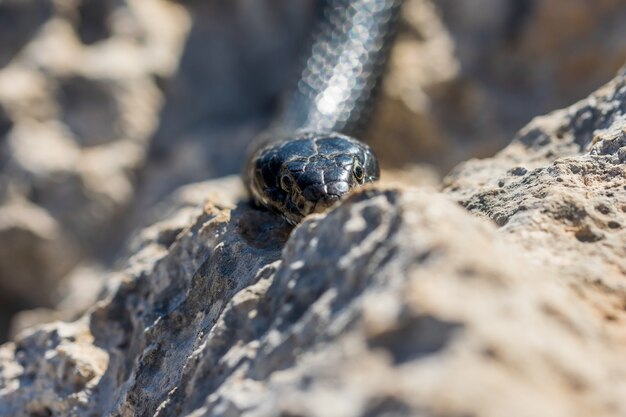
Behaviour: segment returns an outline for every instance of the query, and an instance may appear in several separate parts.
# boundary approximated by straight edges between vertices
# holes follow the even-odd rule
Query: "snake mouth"
[[[337,204],[344,196],[350,192],[350,186],[347,181],[336,180],[331,182],[314,184],[310,185],[303,190],[299,203],[303,215],[305,216],[311,213],[320,213],[325,211]]]
[[[312,210],[313,213],[321,213],[326,211],[335,205],[341,200],[341,196],[332,194],[325,195],[317,201],[315,203]]]

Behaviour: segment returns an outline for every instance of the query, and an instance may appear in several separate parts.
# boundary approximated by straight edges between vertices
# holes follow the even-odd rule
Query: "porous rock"
[[[402,415],[474,412],[493,416],[509,409],[518,389],[533,400],[516,402],[517,416],[540,410],[552,410],[560,415],[585,415],[584,411],[610,412],[610,405],[594,395],[580,395],[580,391],[616,378],[606,395],[621,388],[618,378],[626,369],[611,360],[610,347],[594,336],[602,319],[586,315],[582,304],[569,304],[574,291],[544,277],[541,267],[531,267],[501,242],[493,226],[469,216],[442,196],[413,189],[377,189],[366,190],[329,214],[309,219],[288,237],[289,227],[272,215],[241,203],[222,207],[209,201],[202,209],[182,216],[179,225],[154,225],[136,238],[137,249],[126,269],[118,275],[118,287],[83,319],[71,324],[52,324],[27,331],[2,348],[2,415],[208,415],[378,415],[388,411]],[[487,392],[495,399],[486,411],[480,392]],[[212,185],[223,188],[229,179]],[[590,360],[582,360],[589,351],[594,353]],[[576,343],[587,338],[588,345]]]
[[[597,310],[606,312],[607,318],[621,324],[626,315],[619,309],[612,311],[605,305],[608,297],[617,305],[623,305],[626,298],[624,283],[626,269],[626,67],[614,80],[586,99],[570,107],[536,119],[523,129],[509,146],[493,158],[469,161],[460,165],[446,180],[446,191],[470,211],[493,219],[512,240],[521,245],[536,259],[560,264],[563,272],[560,276],[569,280],[576,286],[586,286],[590,282],[594,282],[594,291],[583,291],[583,297],[597,297]]]
[[[382,158],[385,166],[397,168],[403,164],[425,161],[433,163],[444,173],[460,162],[472,157],[488,157],[507,145],[511,137],[533,117],[570,104],[585,97],[613,77],[626,58],[626,8],[621,1],[569,0],[536,1],[532,0],[406,0],[404,4],[403,23],[392,51],[388,73],[384,81],[382,99],[367,137]]]
[[[281,219],[246,203],[236,177],[186,187],[160,209],[162,219],[136,236],[126,268],[112,277],[107,296],[78,321],[24,330],[13,342],[0,347],[0,415],[143,415],[166,416],[270,415],[339,416],[402,415],[618,416],[625,414],[626,366],[623,361],[626,239],[623,229],[626,215],[625,128],[625,72],[585,101],[531,122],[506,149],[492,159],[466,162],[446,179],[444,194],[406,186],[372,186],[356,194],[326,215],[312,215],[293,231]]]
[[[514,416],[620,416],[626,414],[626,365],[624,361],[626,212],[625,143],[626,111],[625,70],[616,79],[584,101],[536,120],[522,130],[509,147],[491,159],[463,163],[446,180],[443,194],[404,186],[367,188],[327,214],[312,216],[293,231],[276,216],[248,205],[236,176],[189,186],[159,208],[158,221],[136,235],[123,269],[108,275],[102,298],[84,316],[71,323],[58,322],[25,330],[0,348],[0,416],[138,416],[298,415],[303,416],[441,415]]]

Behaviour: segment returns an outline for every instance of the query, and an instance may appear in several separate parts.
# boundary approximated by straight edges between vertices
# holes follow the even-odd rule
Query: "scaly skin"
[[[376,157],[367,145],[347,135],[354,135],[368,118],[376,88],[386,60],[394,28],[399,12],[401,0],[329,0],[324,10],[324,16],[314,34],[311,50],[296,87],[287,97],[282,110],[270,128],[256,140],[246,166],[244,181],[256,203],[280,214],[294,225],[310,213],[324,211],[355,188],[379,178],[379,167]]]
[[[324,211],[353,189],[364,184],[375,181],[379,178],[379,170],[378,161],[368,146],[347,136],[335,133],[328,134],[304,133],[289,140],[280,142],[259,150],[253,157],[249,176],[252,181],[250,188],[253,198],[260,204],[282,215],[290,224],[298,224],[306,214]]]

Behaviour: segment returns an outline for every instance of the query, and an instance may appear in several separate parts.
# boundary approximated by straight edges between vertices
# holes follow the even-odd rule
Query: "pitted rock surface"
[[[488,159],[464,162],[447,177],[442,192],[419,189],[405,184],[421,181],[404,173],[403,185],[370,187],[327,214],[311,217],[293,231],[281,220],[250,205],[236,176],[185,186],[151,211],[141,211],[140,221],[148,226],[135,235],[117,271],[84,268],[71,276],[97,275],[98,291],[89,293],[86,313],[69,322],[56,322],[28,328],[0,347],[0,416],[373,416],[378,415],[607,417],[626,415],[626,332],[626,169],[626,71],[622,70],[612,82],[577,104],[534,120],[500,153]],[[0,141],[0,167],[14,174],[0,177],[0,269],[11,272],[15,261],[29,265],[25,280],[2,279],[2,297],[46,305],[55,285],[79,258],[78,235],[110,225],[134,193],[131,173],[144,161],[143,146],[157,107],[144,108],[125,124],[130,141],[74,137],[92,128],[58,109],[60,101],[93,117],[90,107],[71,106],[76,97],[67,83],[79,82],[104,93],[88,97],[111,106],[111,113],[95,114],[97,124],[126,113],[129,103],[141,103],[175,60],[165,59],[158,68],[117,67],[113,84],[79,65],[85,62],[97,63],[114,49],[100,48],[103,41],[138,34],[133,31],[120,33],[97,13],[81,8],[78,19],[70,13],[44,24],[25,47],[10,49],[11,62],[0,69],[0,129],[7,133]],[[382,112],[439,133],[430,115],[412,111],[427,108],[419,89],[406,96],[385,95],[393,104]],[[424,19],[423,13],[434,13],[428,2],[408,2],[409,22],[423,29],[426,50],[453,44],[441,21]],[[77,218],[60,209],[66,192],[74,197],[79,183],[102,192],[84,194],[87,209]],[[463,22],[500,22],[507,2],[482,16],[467,14]],[[84,57],[73,61],[40,52],[72,33],[62,56]],[[62,299],[68,309],[80,303],[80,285]],[[192,146],[180,146],[173,157],[180,165],[184,155],[203,153]],[[457,73],[426,58],[444,79]],[[407,59],[418,56],[414,38],[404,46]],[[544,45],[535,41],[518,56],[532,56]],[[409,71],[391,77],[402,86],[415,75]],[[88,216],[105,212],[108,220],[95,227]],[[42,311],[46,319],[69,316],[57,309]],[[544,15],[561,2],[538,2]],[[202,44],[200,26],[194,26],[193,46]],[[517,39],[537,39],[522,25]],[[124,193],[113,192],[102,178],[115,182]],[[568,8],[573,20],[586,2]],[[610,13],[615,2],[593,3]],[[79,23],[96,19],[93,33]],[[408,124],[396,124],[386,120],[400,134]],[[486,26],[461,26],[468,34]],[[15,70],[22,59],[37,64]],[[200,157],[184,168],[196,172]],[[611,66],[609,60],[596,62],[598,70]],[[613,29],[592,25],[595,34]],[[30,152],[35,137],[41,152]],[[537,86],[551,85],[538,75]],[[494,126],[481,118],[475,126]],[[112,161],[93,167],[88,161]],[[448,1],[441,7],[464,7]],[[502,90],[486,88],[497,98]],[[541,24],[530,16],[531,29]]]
[[[469,161],[460,165],[446,180],[446,191],[470,211],[493,219],[510,240],[523,247],[536,261],[559,264],[562,271],[559,277],[580,290],[580,296],[591,301],[598,313],[605,316],[608,326],[623,336],[623,325],[626,315],[623,309],[613,309],[626,300],[624,281],[626,274],[626,68],[615,79],[588,98],[570,107],[536,119],[523,129],[509,146],[493,158]]]
[[[91,304],[92,296],[68,309],[65,295],[84,272],[108,269],[133,229],[146,222],[144,213],[178,186],[240,172],[245,158],[243,150],[272,116],[277,97],[288,87],[316,12],[317,1],[270,0],[218,2],[173,2],[166,0],[5,0],[0,7],[0,205],[38,210],[54,222],[55,233],[45,238],[27,222],[13,222],[14,217],[0,218],[0,294],[12,302],[0,303],[0,341],[20,330],[12,315],[21,309],[44,308],[53,317],[75,318]],[[612,75],[626,57],[626,10],[620,1],[576,1],[481,0],[477,8],[473,2],[405,0],[401,28],[384,83],[376,116],[366,135],[385,168],[396,170],[412,184],[417,183],[409,177],[424,171],[434,178],[468,157],[491,155],[509,141],[513,133],[533,116],[582,98]],[[29,282],[42,281],[28,292],[13,292],[14,281]],[[104,281],[106,274],[88,273],[90,282]],[[87,292],[98,293],[99,282]],[[11,255],[19,245],[21,256]]]
[[[534,264],[513,251],[492,225],[473,218],[443,196],[415,189],[371,188],[357,195],[327,215],[312,217],[292,232],[275,216],[241,204],[221,208],[210,202],[180,217],[180,226],[154,224],[134,241],[138,250],[116,279],[117,287],[84,318],[72,324],[53,324],[28,331],[2,348],[0,415],[167,415],[328,415],[355,416],[395,412],[408,415],[472,414],[494,416],[507,412],[511,415],[608,415],[624,411],[625,404],[610,401],[623,392],[626,370],[602,325],[605,318],[590,315],[572,288],[549,278],[559,270]],[[488,392],[493,401],[485,402],[480,393]],[[217,190],[227,184],[217,181],[211,185]],[[526,400],[514,400],[521,392]]]

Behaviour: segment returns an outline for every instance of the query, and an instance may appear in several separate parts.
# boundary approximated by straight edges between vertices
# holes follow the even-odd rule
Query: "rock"
[[[0,276],[5,277],[11,276],[13,267],[20,266],[20,279],[4,280],[0,282],[0,291],[7,300],[11,299],[10,295],[23,300],[25,304],[51,306],[51,293],[59,282],[46,277],[62,277],[73,265],[77,251],[71,247],[75,244],[68,236],[64,236],[57,223],[44,211],[33,205],[24,202],[17,204],[7,204],[0,208],[0,240],[9,243],[0,246]],[[56,268],[48,271],[39,269],[44,265]],[[36,287],[41,291],[32,291]]]
[[[50,286],[47,302],[31,303],[30,308],[16,312],[12,318],[8,330],[9,340],[13,339],[22,331],[33,326],[58,321],[73,321],[79,318],[100,299],[106,295],[108,290],[108,281],[109,271],[96,264],[81,264],[65,274],[60,282]],[[32,290],[32,279],[29,293],[37,293]],[[33,309],[32,306],[39,306]]]
[[[617,78],[586,100],[531,122],[505,150],[491,159],[463,163],[446,179],[443,193],[403,185],[367,187],[325,215],[313,215],[292,231],[282,219],[247,204],[236,176],[185,187],[157,210],[161,219],[134,237],[125,269],[110,276],[107,295],[75,323],[54,323],[25,330],[0,350],[0,415],[74,415],[153,416],[282,415],[320,416],[407,415],[616,416],[625,414],[626,366],[623,361],[626,239],[626,106],[626,70]]]
[[[41,252],[41,245],[51,245],[45,252],[59,252],[77,268],[87,265],[106,270],[115,260],[132,230],[143,224],[155,204],[181,185],[240,172],[246,146],[268,123],[278,98],[291,82],[291,76],[316,14],[318,1],[287,1],[175,2],[164,0],[7,0],[0,7],[0,205],[36,207],[54,220],[60,238],[21,247],[23,253]],[[618,2],[529,2],[521,0],[465,2],[406,0],[403,20],[376,114],[366,138],[381,156],[385,167],[396,171],[395,178],[414,184],[413,176],[423,177],[413,166],[418,160],[431,183],[458,162],[472,156],[494,154],[530,117],[581,97],[614,72],[626,53],[623,33],[626,17]],[[55,265],[43,264],[25,269],[23,282],[30,282],[28,269],[39,270],[44,284],[29,290],[40,295],[6,294],[20,305],[48,308],[60,306],[62,289],[73,273]],[[21,281],[23,257],[4,257],[0,281]],[[0,241],[0,252],[11,253],[12,241]],[[27,262],[40,262],[51,257],[29,256]],[[47,304],[31,304],[34,299],[53,299]],[[57,286],[51,294],[49,282]]]
[[[48,0],[7,0],[0,3],[0,69],[9,63],[24,47],[52,14],[52,3]]]
[[[624,348],[626,252],[626,68],[616,79],[584,101],[531,122],[499,155],[461,164],[444,181],[443,193],[433,188],[437,177],[431,169],[418,167],[388,175],[389,182],[367,188],[327,214],[312,216],[294,230],[274,215],[250,206],[237,176],[185,186],[153,209],[150,203],[178,183],[234,169],[237,156],[223,157],[230,149],[215,147],[217,138],[233,139],[229,146],[239,146],[264,124],[251,108],[272,95],[272,83],[263,86],[236,127],[197,125],[192,121],[208,107],[206,97],[195,97],[201,105],[188,114],[167,106],[159,118],[161,87],[193,79],[193,68],[206,68],[187,61],[179,77],[173,75],[185,30],[191,30],[190,52],[206,35],[186,15],[211,17],[202,3],[102,2],[54,2],[53,15],[0,72],[0,187],[0,315],[27,307],[48,307],[17,314],[12,341],[0,346],[0,416],[217,416],[228,415],[369,416],[374,415],[613,416],[626,415]],[[422,148],[412,132],[429,133],[432,153],[456,151],[437,160],[441,167],[468,153],[474,137],[506,131],[506,92],[495,63],[488,80],[474,79],[468,71],[477,56],[489,63],[505,62],[507,43],[491,42],[454,57],[455,42],[481,38],[481,29],[521,43],[528,35],[536,49],[518,51],[521,62],[530,62],[541,46],[528,27],[542,33],[547,4],[524,13],[525,1],[483,2],[492,6],[483,13],[457,13],[468,6],[446,1],[408,1],[404,24],[379,112],[371,131],[387,125],[385,140],[410,132],[406,139],[401,158]],[[88,257],[108,258],[107,249],[123,239],[122,233],[138,223],[147,226],[135,234],[114,272]],[[609,1],[598,7],[599,16],[614,15],[616,25],[589,26],[601,35],[618,27],[622,17]],[[276,10],[289,10],[305,20],[306,10],[277,1]],[[538,72],[529,74],[539,90],[552,82]],[[245,13],[255,23],[247,36],[273,31]],[[173,124],[160,126],[154,148],[147,152],[153,129],[171,117]],[[468,134],[468,148],[454,146],[460,131]],[[219,10],[232,17],[242,3],[236,2]],[[599,74],[613,64],[592,59]],[[160,16],[172,16],[171,26],[159,27]],[[557,39],[565,29],[548,19]],[[621,37],[607,54],[619,56]],[[191,137],[171,143],[177,130]],[[141,173],[151,179],[138,186],[134,178]],[[522,118],[533,110],[523,107],[516,117]],[[558,45],[574,44],[579,33]],[[457,104],[442,114],[443,103]],[[157,147],[173,150],[160,156]],[[229,66],[236,58],[215,64]]]
[[[626,271],[626,116],[626,67],[616,79],[588,98],[570,107],[536,119],[521,131],[512,143],[494,158],[463,163],[446,179],[446,190],[471,211],[491,218],[536,258],[552,263],[562,263],[563,276],[575,280],[574,286],[590,281],[596,282],[598,293],[610,293],[619,300],[626,295],[622,281]]]
[[[150,137],[155,129],[162,98],[154,78],[172,73],[185,27],[180,8],[160,1],[144,2],[131,8],[128,1],[111,2],[104,0],[80,2],[29,0],[3,2],[0,6],[0,163],[0,285],[4,307],[10,304],[16,308],[55,307],[62,298],[57,291],[73,267],[82,262],[102,263],[109,259],[125,233],[124,218],[135,197],[137,186],[136,176],[144,166]],[[154,31],[155,19],[167,22]],[[93,23],[100,18],[101,27]],[[0,340],[6,337],[2,330]]]
[[[376,187],[360,193],[328,215],[310,218],[288,237],[289,227],[272,215],[242,204],[221,208],[208,201],[177,234],[158,224],[142,234],[140,248],[117,278],[118,288],[82,319],[72,324],[51,324],[27,331],[0,349],[1,415],[47,414],[52,415],[279,415],[283,414],[351,416],[392,412],[407,415],[473,414],[478,415],[614,415],[624,411],[624,405],[616,401],[624,388],[626,369],[603,327],[605,318],[589,314],[585,301],[570,287],[550,278],[558,270],[536,264],[522,253],[515,253],[493,226],[472,217],[442,196],[414,189],[383,189]],[[222,189],[226,183],[217,180],[209,186]],[[28,388],[18,389],[28,377]]]
[[[568,0],[535,1],[531,0],[481,0],[467,1],[445,0],[407,0],[405,4],[402,29],[391,55],[389,70],[384,82],[382,99],[367,137],[382,158],[385,166],[395,168],[418,161],[432,163],[443,173],[469,157],[488,157],[505,146],[513,135],[533,117],[570,104],[586,96],[610,79],[626,60],[626,9],[621,1],[580,0],[574,3]]]

